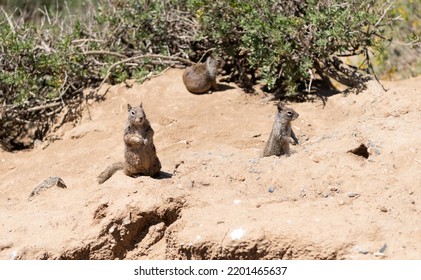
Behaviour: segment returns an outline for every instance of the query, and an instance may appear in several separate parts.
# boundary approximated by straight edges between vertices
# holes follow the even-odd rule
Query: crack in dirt
[[[137,249],[142,256],[148,249],[158,242],[163,238],[167,228],[181,217],[180,213],[183,207],[185,202],[183,198],[168,198],[163,205],[155,207],[154,209],[147,211],[139,211],[139,209],[132,207],[123,212],[129,215],[124,216],[114,217],[107,223],[99,234],[97,241],[92,242],[85,246],[69,250],[62,253],[58,258],[67,260],[78,259],[124,259],[127,253]],[[103,209],[102,204],[98,207]]]

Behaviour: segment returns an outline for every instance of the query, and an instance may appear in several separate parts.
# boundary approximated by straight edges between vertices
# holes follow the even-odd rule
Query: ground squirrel
[[[133,107],[128,103],[128,117],[126,126],[124,132],[125,154],[125,162],[118,162],[111,165],[99,175],[98,182],[101,184],[107,180],[117,171],[123,169],[126,175],[130,176],[145,175],[154,177],[160,172],[161,164],[157,156],[155,147],[153,141],[154,132],[147,118],[143,109],[142,104],[138,107]]]
[[[224,63],[222,59],[209,56],[205,63],[198,63],[194,65],[187,68],[184,72],[182,78],[183,78],[183,82],[189,92],[197,94],[208,92],[210,89],[217,90],[218,86],[216,80],[217,73],[219,68],[223,67]]]
[[[292,121],[298,118],[299,114],[290,107],[286,107],[279,102],[277,106],[277,111],[273,125],[272,130],[263,152],[263,157],[274,155],[278,156],[283,155],[289,156],[290,154],[289,143],[294,144],[299,144],[298,140],[295,135],[291,127],[291,121]]]

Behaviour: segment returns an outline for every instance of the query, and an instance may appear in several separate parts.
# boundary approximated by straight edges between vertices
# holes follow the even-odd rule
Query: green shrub
[[[374,63],[376,71],[383,79],[397,79],[420,75],[421,73],[421,16],[419,12],[421,9],[421,2],[413,0],[407,0],[403,1],[397,1],[390,9],[389,16],[395,19],[392,23],[386,26],[384,34],[391,40],[383,41],[384,45],[379,51],[374,58]]]
[[[43,139],[54,123],[58,114],[66,107],[64,121],[78,118],[82,103],[86,100],[82,92],[86,88],[96,88],[105,82],[114,83],[122,82],[129,78],[145,79],[151,72],[161,71],[167,64],[174,65],[179,61],[190,62],[179,57],[172,57],[173,52],[178,51],[176,34],[172,34],[171,28],[175,28],[174,23],[166,20],[167,7],[159,1],[153,1],[150,6],[132,0],[117,9],[106,2],[99,6],[98,10],[87,10],[79,21],[71,15],[61,18],[57,15],[41,15],[41,21],[37,14],[33,21],[27,19],[18,11],[9,14],[2,9],[0,15],[0,65],[0,144],[8,150],[31,147],[33,143],[24,139]],[[94,89],[86,98],[101,98]]]
[[[191,0],[188,5],[201,24],[202,37],[208,37],[221,52],[242,60],[245,68],[261,70],[262,79],[270,90],[281,87],[286,95],[295,95],[299,84],[309,82],[311,78],[311,72],[314,68],[321,75],[326,75],[321,67],[325,67],[331,64],[332,56],[346,56],[367,53],[369,48],[376,47],[375,40],[375,33],[382,34],[382,28],[378,23],[383,11],[378,1],[356,0],[351,1],[331,0],[319,1],[309,0],[285,1],[263,0],[249,1],[233,0],[229,1],[211,0]]]

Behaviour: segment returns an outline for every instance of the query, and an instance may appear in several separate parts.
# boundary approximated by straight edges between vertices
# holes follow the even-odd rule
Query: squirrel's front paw
[[[147,140],[139,136],[133,136],[132,139],[133,143],[135,143],[137,145],[144,145]]]
[[[143,144],[146,145],[148,144],[148,139],[143,139]]]

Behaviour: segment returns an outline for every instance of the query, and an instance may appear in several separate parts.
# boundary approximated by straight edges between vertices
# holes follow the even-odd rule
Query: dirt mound
[[[14,153],[0,152],[0,235],[0,259],[307,259],[421,259],[421,174],[420,170],[421,160],[421,78],[385,84],[387,93],[374,85],[359,95],[337,95],[330,97],[325,105],[321,102],[290,104],[301,116],[291,124],[301,144],[291,147],[292,156],[260,158],[260,154],[270,133],[276,107],[271,103],[262,102],[261,97],[247,95],[233,85],[225,86],[225,90],[204,95],[194,95],[187,92],[181,81],[182,70],[170,70],[162,76],[128,89],[123,85],[110,87],[104,102],[92,104],[84,110],[83,118],[77,126],[65,125],[54,135],[58,140],[48,145],[43,143],[33,150]],[[138,105],[141,101],[155,132],[154,140],[162,166],[162,175],[157,179],[147,177],[129,178],[119,171],[102,185],[97,185],[96,178],[109,164],[122,160],[124,147],[122,140],[127,104]],[[48,177],[60,177],[67,188],[49,187],[30,199],[32,190]]]

